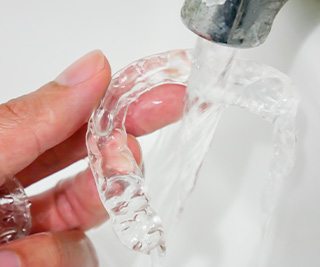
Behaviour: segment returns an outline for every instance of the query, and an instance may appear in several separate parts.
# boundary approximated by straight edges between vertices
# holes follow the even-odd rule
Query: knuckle
[[[28,135],[37,148],[38,154],[41,154],[42,150],[41,135],[38,130],[40,126],[44,129],[48,126],[52,125],[56,122],[57,118],[56,114],[50,104],[53,99],[55,99],[55,94],[59,94],[62,87],[54,82],[51,82],[38,90],[28,95],[14,99],[0,105],[0,135],[6,136],[11,135],[13,131],[23,132]]]
[[[50,123],[55,121],[55,114],[52,109],[50,105],[50,101],[55,98],[54,96],[66,90],[62,86],[53,81],[44,86],[38,90],[28,95],[17,98],[9,101],[0,105],[0,124],[6,124],[14,126],[23,125],[23,123],[28,124],[27,122],[44,123]]]
[[[12,131],[18,131],[19,133],[23,131],[24,133],[31,137],[31,139],[37,149],[39,155],[40,154],[42,146],[40,139],[31,122],[37,119],[37,115],[34,111],[38,109],[32,107],[34,103],[30,103],[30,101],[22,99],[15,99],[0,105],[0,135],[6,136],[7,135],[11,135]],[[38,106],[35,102],[33,106]]]
[[[30,112],[28,109],[27,105],[18,100],[12,100],[8,102],[0,105],[0,120],[1,126],[11,127],[15,127],[18,124],[22,123],[28,116]]]

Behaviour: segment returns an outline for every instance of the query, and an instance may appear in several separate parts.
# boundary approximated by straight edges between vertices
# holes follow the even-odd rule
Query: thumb
[[[49,149],[59,144],[71,136],[86,123],[91,113],[105,92],[110,80],[110,69],[107,60],[100,51],[93,51],[80,59],[75,63],[66,69],[56,80],[45,85],[38,90],[34,92],[0,105],[0,176],[5,176],[12,177],[30,164],[40,155]]]

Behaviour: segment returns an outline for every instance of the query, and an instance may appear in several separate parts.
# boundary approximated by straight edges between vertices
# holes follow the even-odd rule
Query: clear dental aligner
[[[172,167],[172,160],[166,167],[171,170],[170,179],[164,178],[165,183],[158,207],[167,207],[161,219],[165,222],[166,229],[170,227],[173,219],[182,210],[185,200],[196,184],[197,174],[209,146],[222,112],[230,106],[236,106],[246,109],[268,121],[273,125],[273,146],[274,150],[268,181],[265,187],[265,194],[261,199],[264,203],[265,222],[269,221],[279,195],[282,181],[289,173],[294,163],[295,133],[295,119],[298,103],[292,84],[286,76],[273,68],[245,60],[233,59],[234,50],[200,40],[193,55],[188,50],[173,51],[146,58],[135,62],[115,75],[101,104],[91,117],[88,128],[87,141],[90,162],[97,184],[101,199],[112,219],[115,231],[122,242],[130,248],[148,254],[155,248],[165,249],[163,228],[160,219],[151,207],[144,188],[144,178],[130,151],[126,145],[126,135],[124,123],[128,106],[146,92],[161,84],[174,84],[189,85],[185,113],[177,133],[167,139],[169,148],[173,141],[175,149],[170,156],[176,158]],[[119,152],[133,163],[130,171],[120,171],[109,166],[105,150],[109,143],[120,139]],[[171,204],[166,203],[170,198]]]
[[[144,178],[142,172],[126,144],[126,132],[124,124],[128,105],[138,99],[139,96],[157,86],[166,83],[185,84],[189,73],[190,58],[188,53],[184,51],[174,51],[150,57],[135,62],[114,76],[105,96],[97,110],[93,114],[89,122],[87,137],[87,144],[90,162],[97,184],[101,199],[112,220],[114,229],[123,244],[134,250],[149,254],[153,249],[157,248],[164,253],[165,246],[163,229],[160,218],[151,207],[144,188]],[[118,152],[132,163],[131,169],[120,170],[108,164],[107,148],[112,142],[118,144]]]
[[[29,207],[30,205],[28,201],[22,186],[16,178],[11,178],[6,180],[4,184],[0,185],[0,244],[9,242],[20,238],[25,236],[29,234],[31,226],[31,217]]]

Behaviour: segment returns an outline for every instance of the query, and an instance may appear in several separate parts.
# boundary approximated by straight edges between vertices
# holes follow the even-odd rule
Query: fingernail
[[[0,267],[19,267],[21,266],[19,258],[14,252],[8,251],[0,251]]]
[[[71,65],[60,74],[55,80],[58,84],[69,86],[73,86],[79,84],[88,80],[104,68],[106,64],[106,60],[104,55],[100,50],[96,50],[87,54],[81,58]]]

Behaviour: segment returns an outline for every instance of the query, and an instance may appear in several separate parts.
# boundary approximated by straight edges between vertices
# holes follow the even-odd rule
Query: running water
[[[227,84],[234,58],[235,50],[227,47],[221,46],[199,39],[193,55],[192,66],[188,82],[187,97],[184,115],[178,129],[174,129],[171,134],[167,133],[161,141],[157,149],[159,155],[167,154],[168,156],[165,162],[159,159],[152,161],[156,164],[162,162],[161,173],[165,174],[165,178],[161,182],[162,193],[158,198],[158,207],[168,207],[161,215],[167,230],[175,225],[176,216],[171,216],[183,211],[184,203],[196,184],[197,175],[207,151],[208,150],[225,104],[214,101],[216,92],[223,90]],[[149,170],[157,170],[157,166],[150,166]],[[173,161],[175,166],[171,165]],[[165,153],[160,151],[168,151]]]
[[[120,72],[115,76],[102,103],[90,120],[87,141],[91,164],[102,200],[112,219],[115,231],[122,242],[129,248],[152,255],[152,263],[144,257],[138,257],[133,266],[168,266],[164,257],[161,261],[156,250],[163,254],[166,246],[170,252],[170,244],[179,215],[183,210],[185,202],[196,185],[197,175],[213,137],[222,112],[230,106],[236,106],[246,109],[273,124],[273,157],[271,161],[270,171],[261,200],[264,217],[263,234],[260,244],[260,254],[252,256],[251,262],[259,262],[271,237],[269,226],[280,193],[283,180],[289,173],[294,163],[295,133],[295,119],[298,101],[290,81],[287,77],[275,69],[249,61],[234,59],[234,49],[216,45],[200,39],[192,56],[188,51],[174,51],[150,57],[136,62]],[[127,107],[144,93],[161,84],[188,84],[188,93],[184,116],[181,122],[169,127],[159,141],[157,147],[153,149],[153,159],[148,166],[147,176],[152,195],[158,195],[150,200],[145,191],[143,175],[126,145],[126,135],[124,125]],[[132,168],[120,171],[106,163],[111,142],[118,144],[118,150],[124,157],[132,162]],[[156,189],[151,190],[153,181],[157,181]]]
[[[177,216],[184,208],[186,200],[196,185],[198,172],[209,148],[222,113],[230,106],[237,106],[247,110],[259,116],[273,125],[273,153],[267,178],[261,198],[261,207],[263,215],[262,236],[257,255],[252,255],[250,262],[256,266],[263,261],[267,254],[268,246],[273,237],[270,227],[277,201],[280,195],[283,182],[290,172],[294,164],[296,139],[295,122],[298,105],[298,99],[289,78],[275,69],[249,61],[235,59],[235,50],[227,47],[216,45],[200,39],[194,52],[192,69],[188,82],[188,98],[184,117],[177,129],[173,129],[171,134],[166,134],[154,150],[157,155],[165,154],[167,158],[165,162],[161,161],[161,157],[154,159],[153,164],[148,168],[154,173],[161,172],[161,183],[157,183],[163,190],[156,206],[160,212],[167,234],[171,236],[177,223]],[[155,174],[151,180],[160,180]],[[170,246],[170,239],[167,244]],[[161,162],[161,167],[157,166]]]

